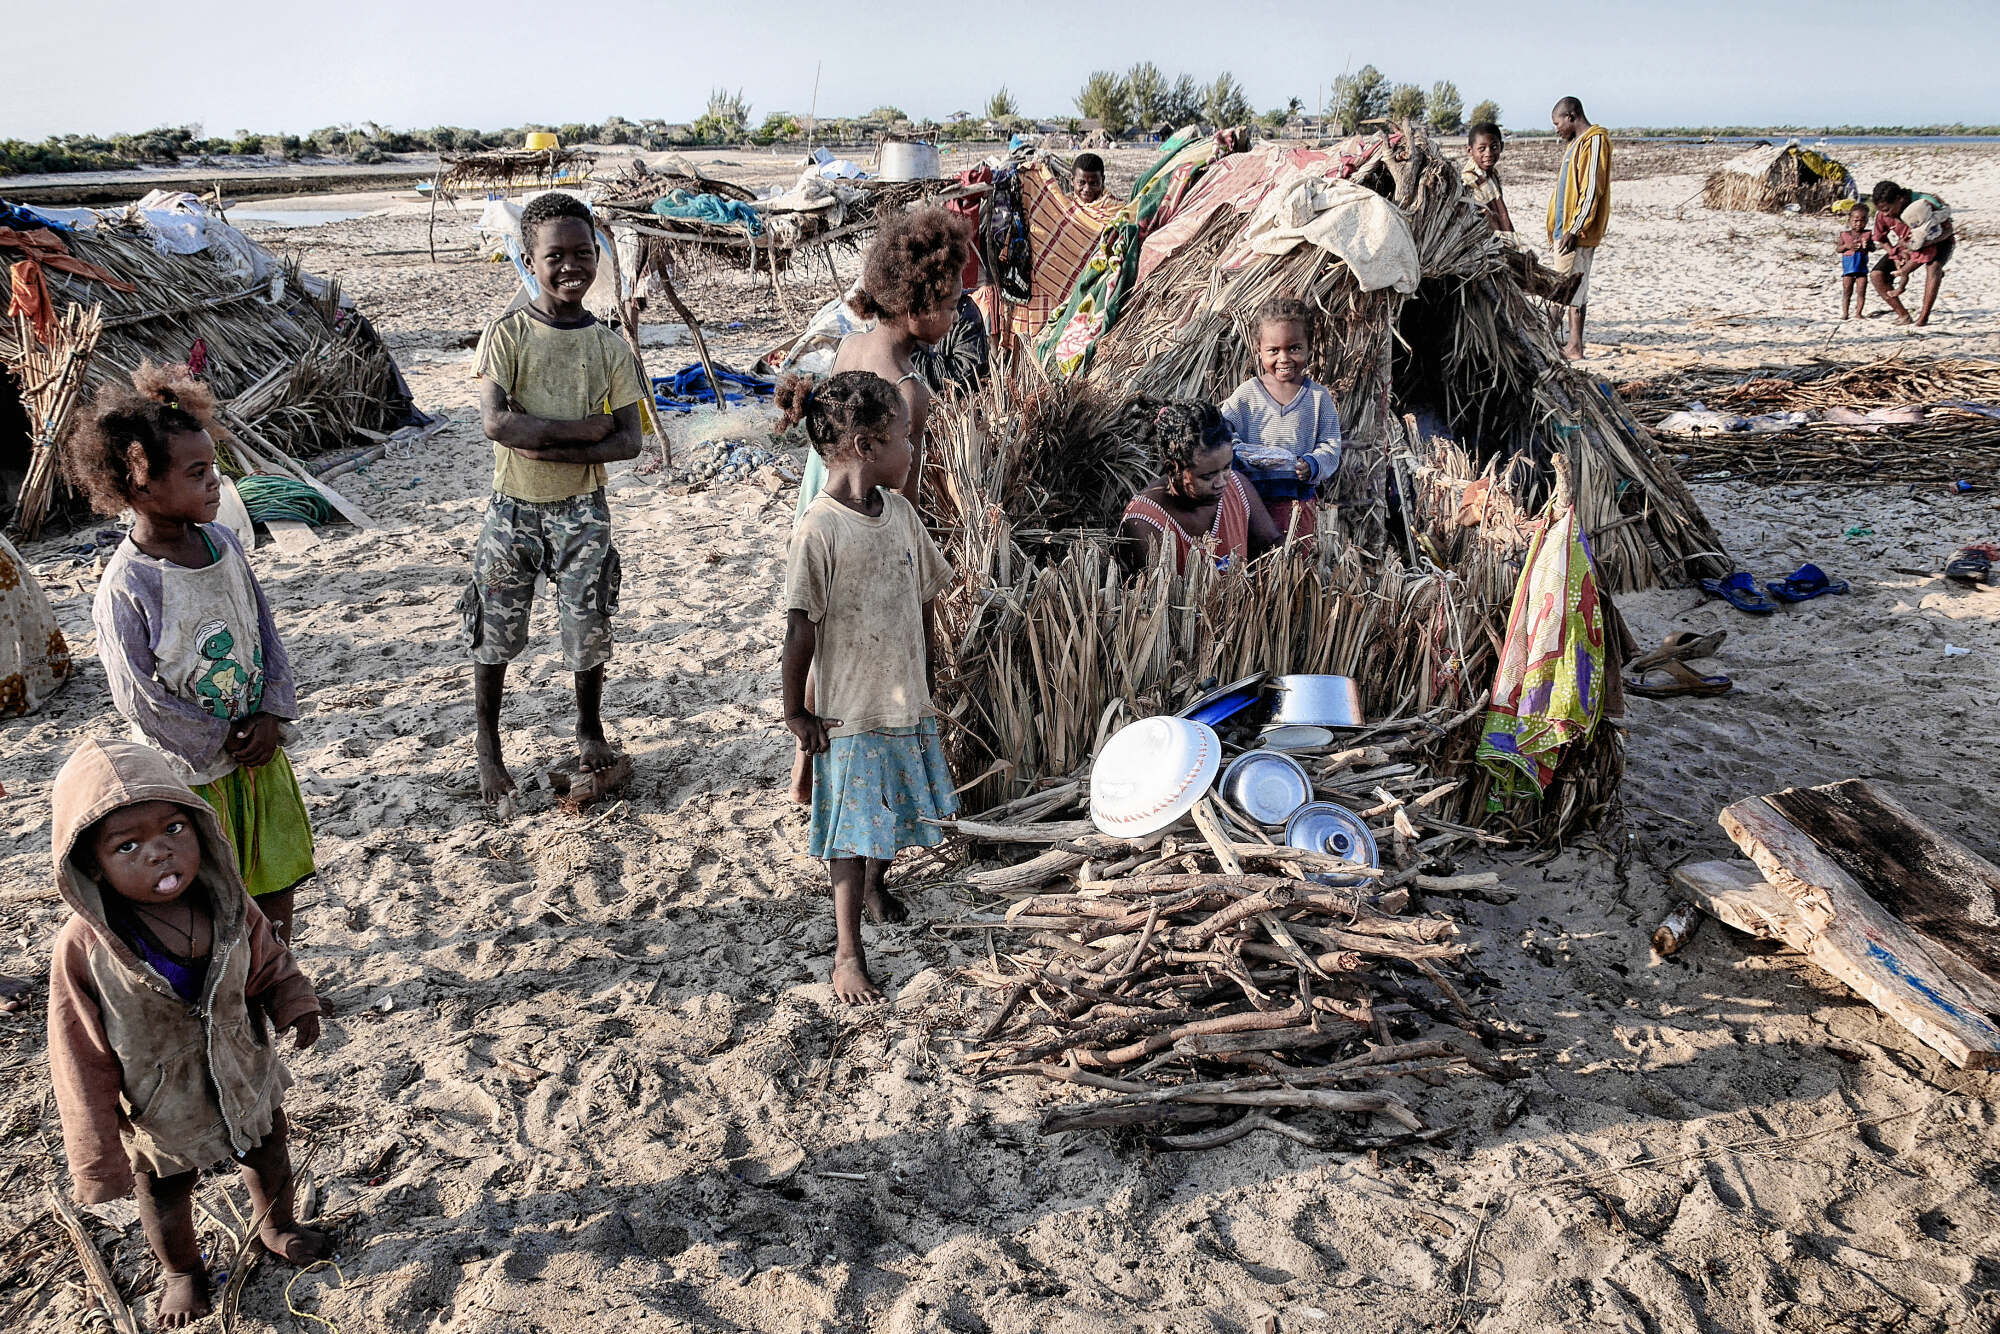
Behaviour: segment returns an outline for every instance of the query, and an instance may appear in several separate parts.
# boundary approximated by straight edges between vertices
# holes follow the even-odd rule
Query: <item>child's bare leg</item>
[[[860,930],[860,920],[867,874],[866,859],[857,857],[829,858],[828,865],[833,892],[837,937],[831,980],[837,998],[845,1004],[874,1004],[883,1001],[883,995],[868,973]]]
[[[582,770],[588,772],[609,768],[616,760],[615,752],[606,739],[601,721],[601,702],[605,672],[605,665],[601,664],[586,671],[575,673],[574,678],[578,715],[576,727],[579,765]]]
[[[1934,262],[1923,267],[1926,277],[1920,310],[1915,322],[1918,327],[1927,325],[1933,306],[1941,286],[1942,265]]]
[[[1586,308],[1582,306],[1573,306],[1568,308],[1569,318],[1569,339],[1563,350],[1564,356],[1571,360],[1578,360],[1586,357],[1586,349],[1584,339],[1584,331]]]
[[[1850,309],[1852,297],[1855,288],[1854,275],[1847,275],[1842,278],[1842,298],[1841,317],[1844,321],[1850,317]]]
[[[901,901],[887,891],[884,885],[884,878],[892,860],[869,858],[866,862],[866,872],[863,899],[863,906],[870,920],[878,925],[898,923],[907,919],[908,911]]]
[[[1891,288],[1888,276],[1878,269],[1870,274],[1872,287],[1885,303],[1896,315],[1899,323],[1909,323],[1911,317],[1895,292]]]
[[[476,730],[476,747],[482,799],[489,804],[497,803],[501,797],[515,790],[515,783],[502,760],[499,723],[507,664],[474,664]]]
[[[200,1252],[193,1216],[192,1197],[199,1176],[193,1171],[161,1177],[140,1170],[134,1173],[136,1201],[144,1235],[162,1267],[161,1287],[157,1302],[156,1321],[163,1328],[181,1328],[211,1314],[207,1274]]]
[[[288,946],[292,943],[296,925],[295,887],[260,895],[253,901],[270,922],[279,939]]]
[[[1858,319],[1865,315],[1865,303],[1869,285],[1865,276],[1856,274],[1856,280],[1854,284],[1855,298],[1854,317]]]
[[[263,1216],[258,1239],[270,1254],[295,1266],[304,1266],[324,1257],[332,1251],[329,1233],[300,1224],[295,1216],[294,1179],[288,1155],[288,1125],[282,1110],[276,1111],[271,1131],[260,1144],[242,1156],[239,1164],[256,1213]]]

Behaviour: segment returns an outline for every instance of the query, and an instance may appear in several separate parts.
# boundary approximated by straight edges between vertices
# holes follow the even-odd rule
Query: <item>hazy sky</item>
[[[1556,96],[1580,95],[1593,119],[1611,125],[2000,123],[2000,0],[1694,0],[1527,5],[1436,0],[1413,6],[1165,0],[1148,3],[903,3],[899,0],[685,4],[572,0],[344,0],[303,6],[216,0],[177,9],[90,0],[53,4],[0,0],[0,26],[16,54],[0,84],[0,138],[125,131],[196,121],[216,136],[240,129],[294,132],[370,119],[401,128],[451,124],[480,128],[624,117],[693,120],[713,87],[741,88],[757,120],[771,110],[806,112],[820,61],[820,114],[857,114],[887,102],[916,117],[975,111],[1004,82],[1027,115],[1074,115],[1073,96],[1090,70],[1150,59],[1171,75],[1234,72],[1260,110],[1297,95],[1312,107],[1341,70],[1372,62],[1394,81],[1455,80],[1468,106],[1490,96],[1513,126],[1542,126]]]

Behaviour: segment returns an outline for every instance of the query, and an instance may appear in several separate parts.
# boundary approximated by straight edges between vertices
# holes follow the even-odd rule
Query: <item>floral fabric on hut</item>
[[[0,718],[30,714],[59,690],[72,674],[72,658],[47,598],[24,559],[5,537],[0,535]]]

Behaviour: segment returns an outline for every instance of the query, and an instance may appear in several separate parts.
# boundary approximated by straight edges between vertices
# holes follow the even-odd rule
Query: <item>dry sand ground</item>
[[[1646,936],[1668,903],[1663,866],[1729,850],[1714,814],[1736,796],[1861,774],[1993,855],[1993,707],[2000,676],[2000,590],[1960,590],[1933,573],[1958,540],[2000,537],[2000,505],[1926,490],[1703,487],[1697,492],[1743,566],[1771,578],[1812,557],[1856,588],[1760,622],[1674,589],[1626,600],[1642,640],[1684,625],[1732,632],[1715,664],[1738,681],[1728,697],[1631,706],[1625,820],[1553,858],[1502,853],[1487,861],[1520,896],[1511,906],[1463,905],[1506,1015],[1547,1035],[1533,1074],[1516,1085],[1409,1090],[1429,1117],[1461,1128],[1446,1146],[1343,1158],[1262,1136],[1199,1156],[1157,1156],[1098,1135],[1042,1140],[1038,1111],[1074,1095],[1022,1080],[975,1086],[960,1075],[958,1042],[984,1002],[956,976],[976,956],[920,927],[964,908],[948,885],[919,891],[913,926],[870,933],[891,1008],[842,1010],[822,977],[833,934],[820,869],[802,854],[804,817],[781,799],[790,745],[777,727],[778,587],[792,499],[748,486],[678,497],[626,467],[611,482],[626,578],[606,713],[640,776],[616,810],[578,817],[548,807],[497,826],[471,800],[470,681],[452,612],[484,505],[489,455],[476,430],[468,347],[512,286],[509,270],[467,257],[468,226],[452,222],[444,263],[413,255],[421,223],[391,215],[292,234],[315,270],[339,276],[386,333],[425,405],[454,419],[416,458],[375,464],[352,488],[383,530],[334,529],[308,554],[254,556],[298,669],[304,737],[295,753],[321,844],[299,952],[331,1015],[320,1047],[296,1061],[291,1116],[344,1223],[340,1270],[304,1277],[290,1299],[345,1333],[394,1330],[1064,1331],[1354,1331],[1971,1331],[2000,1322],[2000,1140],[1990,1079],[1958,1073],[1819,973],[1710,924],[1677,959],[1653,959]],[[1995,253],[1981,237],[2000,210],[2000,158],[1937,147],[1858,155],[1862,177],[1890,174],[1949,197],[1967,234],[1930,337],[1913,341],[1875,321],[1840,327],[1829,222],[1680,210],[1717,150],[1635,152],[1599,271],[1591,340],[1622,379],[1666,355],[1733,363],[2000,350]],[[42,716],[5,725],[0,971],[42,976],[59,908],[19,897],[47,880],[49,781],[75,739],[119,731],[92,657]],[[34,1218],[38,1183],[61,1180],[37,1005],[1,1020],[0,1237]],[[509,684],[508,755],[522,778],[566,754],[571,700],[544,613]],[[781,326],[765,295],[730,275],[691,292],[734,363]],[[91,568],[46,543],[34,553],[79,655],[91,654]],[[320,1328],[288,1314],[283,1276],[266,1268],[248,1285],[243,1328]],[[80,1291],[61,1279],[16,1308],[12,1328],[73,1328]],[[142,1293],[153,1272],[129,1209],[111,1210],[118,1274]],[[1510,172],[1514,208],[1532,221],[1550,173],[1529,148]]]

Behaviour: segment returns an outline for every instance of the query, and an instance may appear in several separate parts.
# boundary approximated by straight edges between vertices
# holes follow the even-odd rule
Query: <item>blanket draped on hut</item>
[[[73,670],[71,654],[48,599],[25,560],[5,537],[0,535],[0,719],[34,712],[69,680]]]
[[[1210,164],[1242,149],[1246,143],[1240,131],[1226,131],[1213,136],[1200,136],[1193,126],[1179,132],[1163,146],[1160,156],[1135,185],[1132,196],[1105,230],[1064,303],[1041,332],[1036,345],[1036,356],[1053,371],[1071,374],[1086,369],[1097,339],[1115,324],[1137,280],[1141,245],[1154,228],[1171,219],[1188,193]]]
[[[1495,779],[1492,807],[1498,810],[1505,800],[1525,795],[1539,798],[1552,779],[1569,743],[1587,740],[1606,710],[1607,617],[1586,535],[1572,505],[1554,511],[1531,542],[1516,590],[1476,759]]]
[[[1034,339],[1069,296],[1078,276],[1094,253],[1105,227],[1121,212],[1121,202],[1108,195],[1090,203],[1083,203],[1065,189],[1045,161],[1022,165],[1016,173],[1020,217],[1026,222],[1029,289],[1025,301],[999,300],[1001,283],[990,283],[975,295],[992,326],[1002,327],[1025,341]]]

